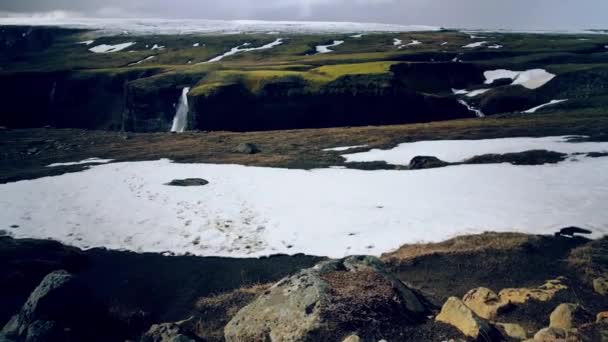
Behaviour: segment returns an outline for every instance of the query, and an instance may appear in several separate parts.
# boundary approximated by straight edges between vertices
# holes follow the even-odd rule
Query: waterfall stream
[[[182,89],[182,94],[179,101],[173,121],[171,132],[176,132],[180,133],[186,131],[188,116],[189,108],[187,95],[190,90],[190,87],[186,87]]]

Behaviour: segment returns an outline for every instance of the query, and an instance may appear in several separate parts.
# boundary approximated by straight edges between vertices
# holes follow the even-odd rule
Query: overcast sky
[[[373,22],[400,24],[418,24],[460,28],[556,29],[608,28],[608,0],[0,0],[0,12],[40,13],[51,11],[63,11],[93,17],[141,17],[199,19],[245,19],[278,20],[346,21]]]

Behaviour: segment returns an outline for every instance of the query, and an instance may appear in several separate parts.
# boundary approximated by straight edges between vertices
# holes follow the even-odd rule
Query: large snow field
[[[608,142],[567,142],[567,136],[552,137],[532,138],[526,137],[477,140],[446,140],[424,141],[400,144],[394,148],[385,150],[375,149],[365,152],[342,155],[349,162],[361,162],[384,161],[390,164],[401,165],[408,165],[415,156],[434,156],[447,162],[460,162],[478,155],[512,153],[543,149],[570,154],[608,151]]]
[[[547,234],[568,225],[576,225],[594,230],[597,236],[608,232],[608,211],[604,209],[608,198],[608,171],[608,158],[582,158],[577,162],[569,160],[558,164],[538,166],[514,166],[509,164],[467,165],[419,171],[368,171],[341,169],[296,170],[228,165],[196,164],[176,164],[166,160],[98,165],[81,172],[0,185],[0,220],[16,238],[50,238],[83,248],[100,247],[152,252],[191,253],[204,256],[251,257],[282,253],[303,253],[336,257],[352,254],[379,254],[393,250],[406,243],[440,241],[457,235],[487,231],[516,231]],[[202,177],[211,183],[201,187],[172,187],[165,184],[174,178]]]
[[[514,71],[502,69],[484,71],[485,84],[491,84],[496,80],[506,78],[513,79],[512,85],[521,85],[529,89],[536,89],[541,87],[557,76],[550,73],[543,69],[534,69],[523,71]]]

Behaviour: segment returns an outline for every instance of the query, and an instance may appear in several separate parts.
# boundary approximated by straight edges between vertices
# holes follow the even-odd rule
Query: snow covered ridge
[[[569,136],[557,136],[555,137],[531,138],[511,138],[476,140],[449,140],[423,141],[411,143],[403,143],[394,148],[386,150],[375,149],[365,152],[342,155],[349,162],[361,162],[384,161],[390,164],[401,165],[408,165],[415,156],[434,156],[447,162],[457,163],[476,156],[487,154],[497,154],[514,153],[542,149],[569,154],[579,153],[600,152],[608,151],[608,142],[568,142]]]
[[[521,85],[529,89],[536,89],[541,87],[557,76],[542,69],[533,69],[525,71],[514,71],[503,69],[484,71],[484,76],[486,79],[485,84],[492,84],[495,80],[507,78],[513,80],[512,85]]]
[[[438,31],[440,27],[420,25],[398,25],[375,23],[336,22],[290,21],[225,20],[179,20],[159,19],[95,18],[73,17],[8,17],[0,19],[0,25],[49,26],[58,26],[70,28],[80,28],[98,30],[103,34],[121,34],[125,32],[136,35],[151,34],[190,34],[194,33],[209,34],[248,33],[264,33],[273,32],[302,34],[321,33],[342,33],[399,32]]]
[[[136,44],[135,42],[126,42],[128,43],[124,43],[113,45],[102,44],[89,49],[89,51],[93,52],[94,53],[109,53],[121,51],[132,46]]]
[[[558,164],[527,167],[507,164],[467,165],[419,171],[367,171],[338,169],[298,170],[207,164],[176,164],[166,160],[99,165],[81,172],[0,185],[0,221],[7,226],[16,225],[20,227],[7,229],[16,238],[49,238],[84,248],[103,247],[144,252],[169,252],[207,256],[249,257],[283,253],[302,253],[335,257],[357,254],[379,254],[393,250],[407,243],[439,241],[458,235],[494,231],[518,231],[536,234],[549,234],[562,227],[572,225],[592,229],[597,236],[608,233],[608,211],[604,210],[608,197],[608,173],[596,171],[608,168],[608,158],[581,158],[579,162],[567,161]],[[171,180],[201,177],[211,182],[203,187],[180,188],[163,185]]]

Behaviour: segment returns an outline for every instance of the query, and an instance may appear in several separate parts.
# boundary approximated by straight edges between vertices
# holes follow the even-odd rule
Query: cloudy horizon
[[[552,0],[512,0],[507,2],[500,0],[454,0],[447,3],[441,0],[268,0],[263,2],[252,0],[224,0],[220,2],[209,0],[175,0],[169,5],[163,0],[106,0],[101,4],[95,0],[21,0],[17,2],[8,0],[0,0],[0,16],[23,16],[31,18],[60,19],[75,17],[108,18],[153,18],[178,19],[258,20],[342,21],[351,22],[369,22],[405,25],[429,25],[453,28],[556,30],[581,29],[606,29],[605,14],[608,10],[608,2],[601,0],[582,0],[575,3],[557,3]]]

